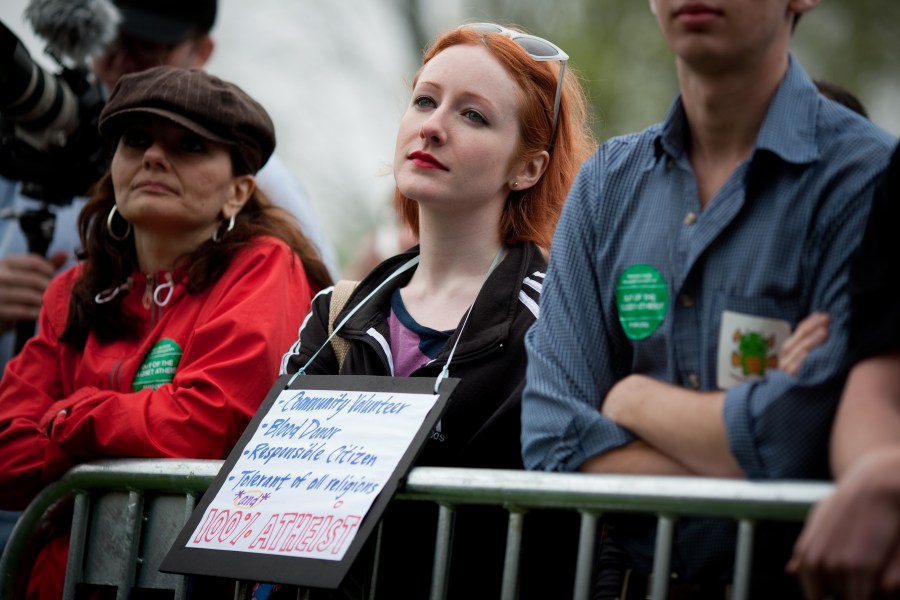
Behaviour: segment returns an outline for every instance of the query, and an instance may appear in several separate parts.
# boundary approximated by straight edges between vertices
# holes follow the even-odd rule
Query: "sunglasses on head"
[[[563,79],[567,61],[569,57],[562,49],[545,39],[532,35],[513,30],[493,23],[481,23],[464,24],[461,28],[474,30],[482,34],[488,34],[495,33],[503,35],[517,44],[535,61],[561,61],[553,111],[553,118],[551,132],[551,145],[555,133],[562,90]]]

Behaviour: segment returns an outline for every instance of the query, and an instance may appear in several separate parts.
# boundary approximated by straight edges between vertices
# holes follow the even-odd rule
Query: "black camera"
[[[105,94],[100,84],[93,81],[86,67],[70,68],[62,65],[60,74],[50,74],[34,62],[27,50],[15,34],[0,21],[0,176],[22,182],[22,193],[49,204],[66,205],[75,197],[84,195],[109,167],[111,156],[109,145],[100,137],[97,127],[100,112],[105,102]]]

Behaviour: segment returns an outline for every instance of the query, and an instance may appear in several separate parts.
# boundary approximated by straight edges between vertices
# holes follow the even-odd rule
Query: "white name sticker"
[[[724,311],[722,315],[718,351],[717,374],[717,386],[721,389],[727,389],[744,382],[763,380],[768,372],[778,368],[780,346],[791,333],[790,325],[786,320],[766,318],[728,311]]]

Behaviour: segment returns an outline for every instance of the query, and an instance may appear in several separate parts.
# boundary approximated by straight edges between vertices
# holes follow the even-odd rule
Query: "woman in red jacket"
[[[255,190],[254,175],[270,156],[275,146],[273,123],[263,108],[237,87],[199,70],[160,67],[121,78],[100,116],[100,133],[117,144],[112,164],[79,218],[84,262],[55,279],[45,293],[38,333],[6,367],[0,386],[0,508],[22,509],[46,483],[80,462],[105,457],[225,458],[263,399],[278,369],[279,360],[317,290],[330,284],[330,276],[311,245],[288,216]],[[60,598],[67,536],[59,535],[41,552],[28,597]]]

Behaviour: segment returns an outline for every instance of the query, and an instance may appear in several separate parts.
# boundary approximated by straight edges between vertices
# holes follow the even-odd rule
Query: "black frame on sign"
[[[338,588],[411,468],[433,429],[443,413],[447,402],[460,379],[450,377],[442,381],[436,401],[382,489],[359,525],[358,531],[340,562],[297,556],[280,556],[261,553],[186,547],[189,539],[234,468],[242,453],[281,393],[286,390],[334,390],[408,393],[434,395],[434,378],[409,377],[405,378],[355,375],[308,375],[299,377],[288,387],[289,375],[284,375],[277,380],[173,544],[160,566],[160,572],[214,576],[243,580],[273,582],[285,584],[333,589]]]

